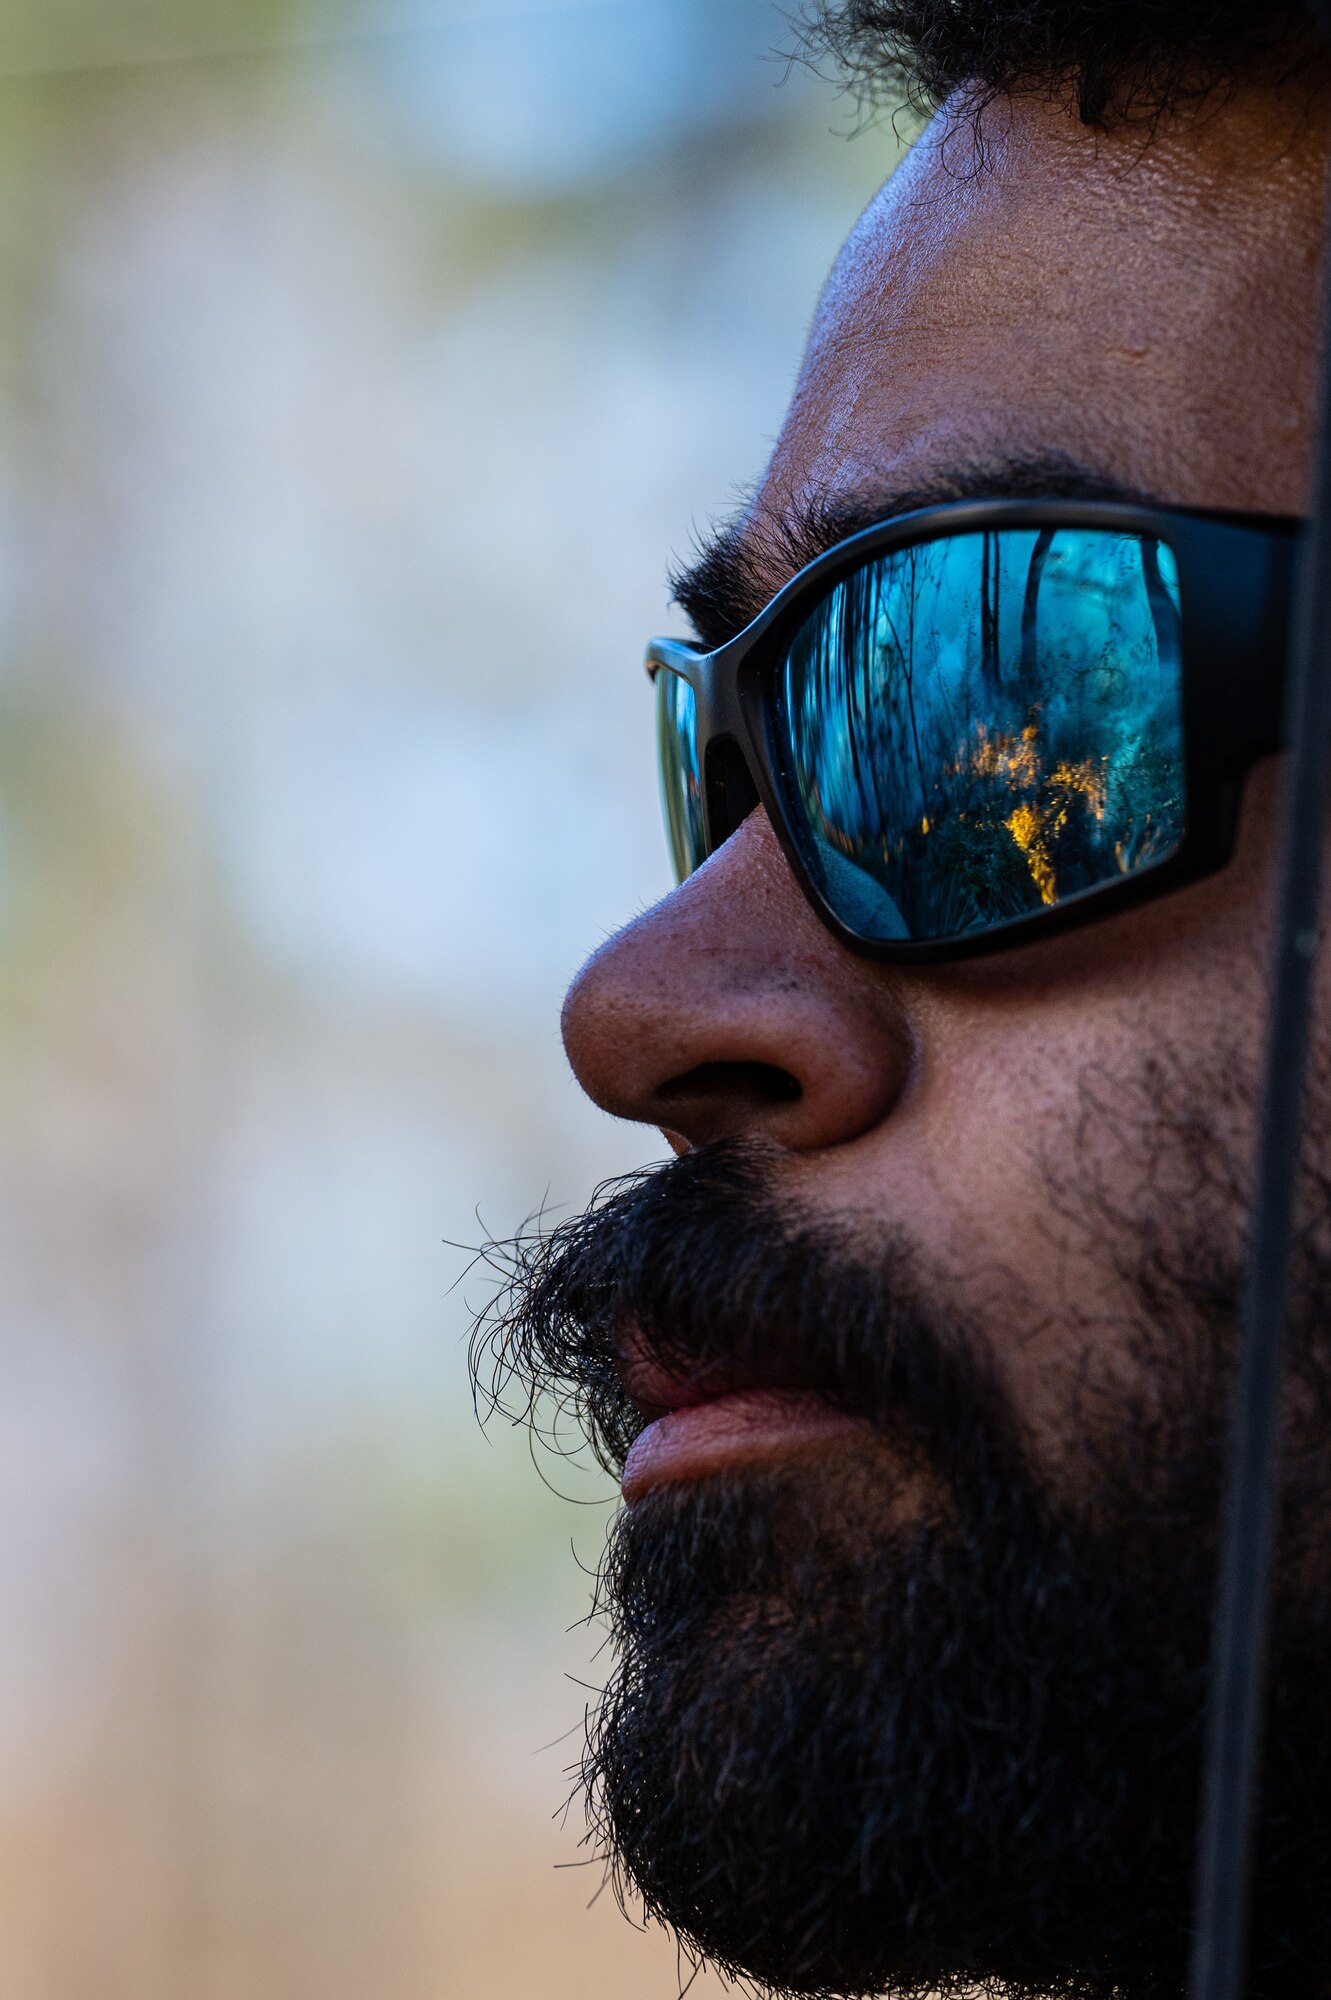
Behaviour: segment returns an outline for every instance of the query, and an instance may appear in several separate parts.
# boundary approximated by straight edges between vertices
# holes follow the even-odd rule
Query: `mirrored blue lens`
[[[676,880],[681,882],[706,859],[701,779],[696,728],[696,700],[693,688],[679,675],[662,666],[654,675],[660,783],[663,813]]]
[[[1011,922],[1158,865],[1176,851],[1185,833],[1185,784],[1178,569],[1170,549],[1157,539],[1088,528],[959,534],[902,549],[865,565],[836,587],[798,631],[778,679],[772,727],[792,831],[811,876],[840,920],[861,937],[887,940],[939,940]]]

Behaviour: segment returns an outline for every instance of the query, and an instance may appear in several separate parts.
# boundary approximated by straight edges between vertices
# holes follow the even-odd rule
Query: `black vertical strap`
[[[1324,332],[1328,353],[1317,424],[1314,510],[1302,551],[1293,626],[1284,741],[1288,745],[1281,887],[1275,943],[1265,1089],[1249,1269],[1242,1320],[1228,1497],[1214,1640],[1192,1968],[1192,2000],[1239,2000],[1246,1987],[1254,1807],[1259,1785],[1272,1550],[1278,1491],[1280,1404],[1292,1234],[1313,976],[1317,959],[1322,845],[1331,731],[1331,341]],[[1315,10],[1325,35],[1331,1]]]

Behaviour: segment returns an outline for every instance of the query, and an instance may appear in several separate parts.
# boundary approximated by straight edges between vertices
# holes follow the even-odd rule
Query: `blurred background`
[[[767,0],[4,0],[0,50],[0,1983],[5,2000],[671,2000],[680,1976],[669,1941],[633,1931],[583,1864],[579,1811],[561,1816],[599,1637],[580,1626],[613,1495],[586,1467],[532,1464],[521,1433],[476,1429],[464,1364],[469,1307],[486,1296],[459,1246],[583,1204],[596,1181],[652,1156],[651,1137],[614,1127],[578,1098],[556,1038],[562,985],[598,939],[666,888],[640,644],[665,624],[664,564],[761,466],[781,415],[818,285],[843,233],[894,159],[890,132],[847,141],[848,108],[773,54],[791,33]]]

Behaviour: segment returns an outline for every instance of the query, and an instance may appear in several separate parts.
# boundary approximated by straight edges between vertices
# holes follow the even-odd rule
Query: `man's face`
[[[660,1127],[682,1158],[550,1252],[511,1321],[533,1369],[575,1384],[615,1462],[660,1407],[754,1384],[805,1398],[747,1406],[670,1451],[638,1447],[606,1584],[623,1656],[589,1755],[602,1831],[653,1908],[722,1962],[794,1991],[863,1991],[993,1975],[1030,1989],[1177,1991],[1184,1948],[1220,1449],[1264,1016],[1277,774],[1269,763],[1249,780],[1235,859],[1210,880],[1104,922],[964,965],[903,970],[856,959],[813,916],[759,810],[695,876],[595,955],[568,996],[564,1037],[583,1087],[612,1113]],[[791,574],[789,523],[1004,489],[1038,464],[1191,508],[1297,513],[1306,506],[1323,162],[1320,126],[1270,94],[1248,90],[1191,126],[1095,135],[1044,100],[991,107],[978,160],[966,112],[942,113],[851,234],[822,299],[794,402],[732,560],[729,615],[755,611]],[[1327,1775],[1317,1687],[1326,1666],[1325,1363],[1315,1307],[1327,1248],[1316,1099],[1289,1451],[1295,1481],[1276,1652],[1280,1725],[1297,1754],[1274,1757],[1257,1956],[1283,1975],[1327,1964],[1299,1902],[1327,1834],[1309,1802]]]

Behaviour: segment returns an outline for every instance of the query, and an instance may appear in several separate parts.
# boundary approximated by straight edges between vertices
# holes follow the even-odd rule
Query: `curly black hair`
[[[1155,117],[1186,104],[1201,102],[1238,78],[1259,71],[1287,77],[1303,74],[1320,54],[1316,31],[1331,14],[1329,1],[1253,0],[811,0],[799,19],[806,50],[816,60],[831,58],[863,103],[905,102],[920,110],[931,108],[961,85],[975,85],[984,99],[1025,87],[1072,91],[1083,122],[1101,125],[1114,118]]]

